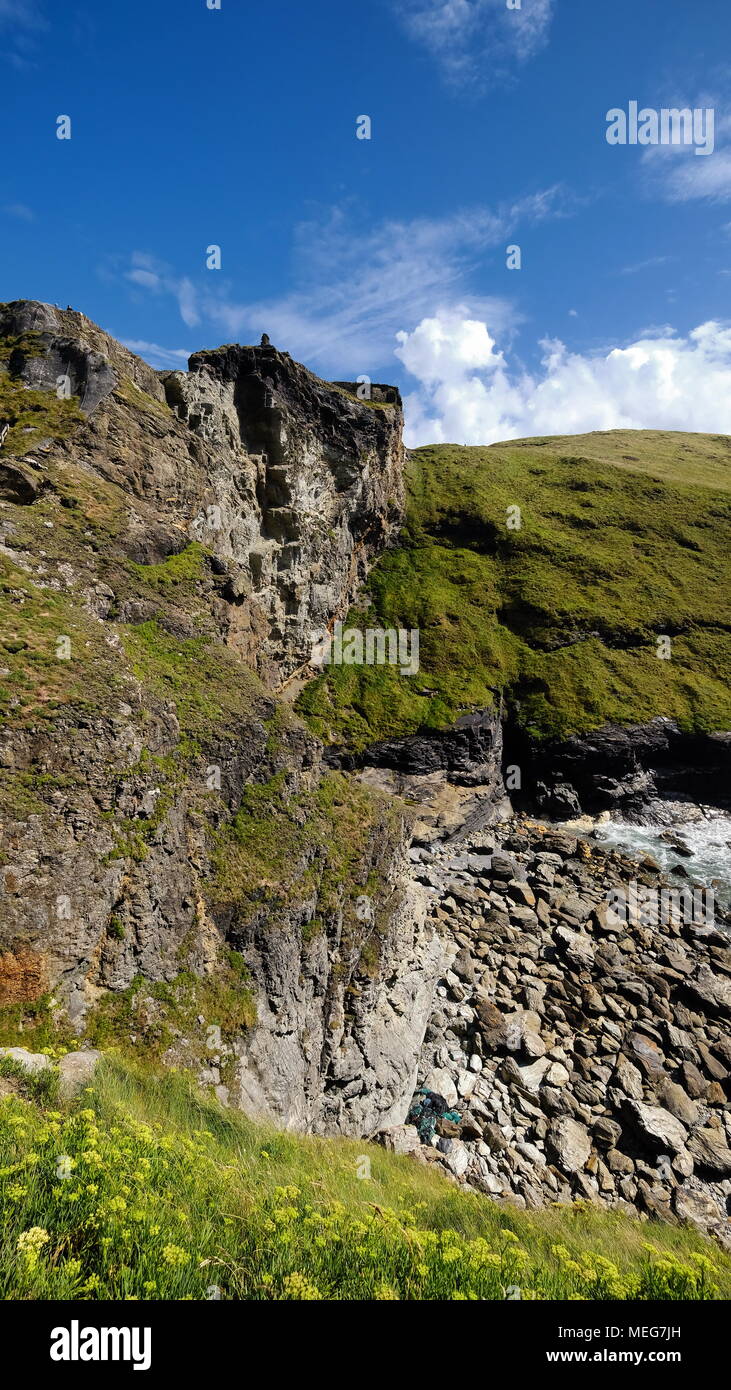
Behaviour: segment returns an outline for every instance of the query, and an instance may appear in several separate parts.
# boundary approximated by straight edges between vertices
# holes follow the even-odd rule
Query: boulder
[[[461,1178],[465,1173],[471,1161],[471,1154],[466,1145],[457,1140],[451,1142],[450,1150],[442,1159],[444,1166],[457,1178]]]
[[[554,933],[554,940],[558,949],[571,965],[580,970],[590,968],[594,961],[594,948],[590,937],[578,931],[574,931],[567,927],[559,926]]]
[[[643,1033],[634,1032],[629,1037],[629,1049],[633,1060],[650,1082],[656,1082],[666,1076],[664,1056],[658,1044]]]
[[[731,1150],[727,1145],[723,1130],[712,1128],[704,1128],[696,1131],[688,1142],[688,1148],[700,1168],[719,1178],[731,1177]]]
[[[641,1072],[621,1052],[617,1059],[614,1081],[618,1089],[626,1095],[637,1101],[643,1101],[643,1088]]]
[[[690,1061],[684,1061],[680,1069],[684,1086],[688,1094],[694,1099],[699,1099],[705,1095],[708,1083],[696,1066]]]
[[[546,1137],[546,1149],[549,1155],[561,1170],[569,1174],[577,1173],[585,1166],[591,1151],[591,1142],[589,1134],[585,1126],[567,1115],[557,1117],[551,1121]]]
[[[543,1056],[530,1064],[516,1067],[516,1084],[532,1095],[537,1095],[547,1072],[551,1065],[550,1058]]]
[[[667,1151],[675,1153],[685,1148],[687,1143],[687,1131],[681,1122],[667,1110],[661,1107],[648,1105],[628,1098],[625,1103],[625,1112],[642,1139],[655,1151]]]
[[[534,893],[527,883],[516,880],[509,882],[507,889],[508,895],[514,903],[530,908],[534,908],[536,903],[536,898]]]
[[[689,1128],[698,1123],[698,1108],[679,1084],[663,1077],[656,1089],[657,1096],[667,1110]]]
[[[499,1126],[493,1122],[489,1122],[485,1127],[483,1134],[483,1139],[491,1152],[499,1153],[507,1149],[509,1145]]]
[[[41,1053],[32,1053],[20,1047],[0,1048],[0,1057],[5,1057],[13,1061],[29,1075],[35,1076],[51,1068],[53,1064],[50,1058]]]
[[[461,1068],[457,1075],[456,1085],[458,1096],[464,1099],[469,1098],[473,1091],[477,1081],[477,1076],[474,1072]]]
[[[696,978],[685,982],[685,990],[713,1017],[731,1018],[731,979],[717,975],[706,965],[700,967]]]
[[[599,1146],[608,1150],[615,1147],[621,1135],[621,1126],[610,1118],[602,1116],[594,1123],[592,1131],[595,1143]]]
[[[514,860],[510,857],[502,853],[494,853],[491,857],[491,863],[490,870],[492,877],[499,880],[508,881],[514,878],[516,865]]]
[[[61,1099],[68,1100],[75,1098],[84,1088],[91,1084],[98,1063],[103,1055],[99,1051],[92,1049],[70,1052],[59,1060],[59,1094]]]
[[[420,1140],[416,1126],[404,1124],[388,1128],[377,1133],[374,1137],[374,1141],[390,1152],[400,1155],[408,1155],[417,1151],[420,1147]]]
[[[454,1081],[449,1071],[445,1068],[434,1068],[428,1074],[422,1083],[424,1087],[444,1097],[450,1109],[456,1107],[458,1102],[458,1092]]]
[[[607,1166],[613,1173],[630,1176],[634,1173],[635,1165],[632,1159],[621,1151],[615,1148],[608,1151],[606,1157]]]
[[[693,1189],[686,1184],[675,1189],[673,1201],[674,1211],[680,1220],[690,1223],[702,1229],[706,1228],[719,1220],[721,1215],[716,1204],[708,1194],[701,1189]]]
[[[452,970],[460,979],[471,985],[475,984],[475,976],[473,960],[468,950],[463,947],[458,953],[452,964]]]

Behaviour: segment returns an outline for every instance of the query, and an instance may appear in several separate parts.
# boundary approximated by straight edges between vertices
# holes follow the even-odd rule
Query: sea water
[[[686,882],[714,885],[718,902],[731,905],[731,817],[709,808],[692,807],[684,811],[676,802],[671,810],[658,807],[657,817],[650,812],[646,820],[635,824],[616,816],[593,823],[589,836],[597,843],[618,849],[634,858],[650,855],[667,875],[680,864],[688,876],[674,875],[680,888]],[[662,836],[669,831],[691,851],[690,855],[682,855]],[[575,822],[569,822],[565,828],[584,833]]]

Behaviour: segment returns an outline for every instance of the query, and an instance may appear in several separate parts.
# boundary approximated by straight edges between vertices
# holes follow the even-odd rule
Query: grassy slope
[[[731,436],[648,430],[609,430],[566,436],[537,437],[511,441],[509,447],[581,457],[632,471],[641,471],[652,477],[671,483],[702,485],[726,492],[731,491]]]
[[[408,517],[400,548],[381,558],[370,577],[367,602],[348,623],[420,628],[422,668],[416,677],[402,677],[389,668],[336,667],[304,691],[298,705],[323,737],[358,748],[378,738],[449,725],[465,707],[490,704],[503,693],[526,728],[541,737],[598,727],[608,719],[631,724],[662,713],[697,731],[731,727],[731,700],[726,683],[731,657],[731,580],[727,561],[731,497],[731,446],[725,437],[617,431],[573,438],[517,442],[489,447],[430,446],[413,452],[408,469]],[[657,659],[656,636],[672,637],[672,661]],[[521,508],[521,529],[508,528],[508,507]]]
[[[670,1227],[578,1204],[528,1213],[503,1207],[453,1185],[428,1168],[360,1141],[323,1140],[273,1131],[198,1096],[183,1075],[151,1076],[109,1058],[75,1107],[60,1106],[47,1086],[26,1082],[0,1102],[0,1299],[207,1298],[215,1288],[226,1299],[503,1299],[508,1285],[519,1285],[523,1298],[694,1298],[731,1296],[731,1259],[690,1228]],[[59,1155],[70,1161],[59,1172]]]

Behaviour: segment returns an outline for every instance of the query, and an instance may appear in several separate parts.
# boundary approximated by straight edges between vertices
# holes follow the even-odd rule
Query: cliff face
[[[439,953],[417,890],[403,881],[405,816],[385,798],[362,788],[353,800],[342,776],[322,768],[320,744],[274,693],[309,662],[313,642],[347,610],[359,583],[400,520],[402,491],[401,409],[398,394],[370,404],[318,379],[275,348],[228,347],[194,356],[188,373],[156,373],[80,314],[25,301],[0,307],[0,417],[8,426],[0,455],[0,656],[2,853],[0,879],[0,1011],[26,1028],[50,1009],[93,1037],[123,1034],[194,1065],[233,1099],[300,1126],[361,1132],[401,1117],[409,1096]]]
[[[222,638],[273,688],[309,662],[313,645],[336,617],[343,617],[373,559],[396,533],[403,510],[403,419],[399,392],[390,387],[391,402],[361,402],[343,386],[330,386],[275,348],[230,346],[193,355],[189,372],[156,373],[80,314],[23,301],[0,308],[0,334],[9,381],[55,394],[62,380],[87,421],[85,430],[74,438],[74,458],[128,494],[127,534],[123,540],[129,558],[145,564],[158,562],[196,540],[215,556],[217,622]]]
[[[169,373],[164,380],[167,401],[204,444],[211,463],[196,525],[202,538],[217,526],[216,554],[231,562],[227,640],[258,670],[267,684],[276,685],[309,663],[313,647],[336,617],[342,617],[365,577],[370,563],[397,531],[403,504],[402,410],[397,391],[391,405],[361,403],[342,388],[328,386],[274,347],[250,348],[231,346],[192,356],[189,373]]]

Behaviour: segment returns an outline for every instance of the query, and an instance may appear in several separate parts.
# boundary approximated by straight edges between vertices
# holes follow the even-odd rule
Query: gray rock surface
[[[2,1047],[0,1051],[0,1057],[5,1057],[20,1067],[29,1075],[37,1075],[52,1068],[53,1064],[49,1057],[41,1053],[32,1053],[25,1049],[18,1047]]]
[[[68,1053],[59,1059],[58,1067],[59,1077],[59,1095],[62,1100],[72,1100],[93,1082],[96,1069],[102,1055],[100,1051],[93,1049],[88,1049]]]
[[[451,1078],[462,1118],[460,1140],[470,1160],[458,1176],[439,1149],[433,1158],[461,1181],[497,1199],[535,1204],[578,1197],[613,1205],[633,1204],[642,1213],[701,1226],[726,1245],[731,1237],[727,1208],[731,1201],[728,1036],[722,1009],[731,966],[728,924],[722,913],[711,936],[669,921],[631,928],[605,911],[611,892],[642,873],[646,882],[663,886],[662,876],[612,851],[581,845],[575,838],[520,819],[492,825],[496,843],[489,880],[472,865],[470,834],[458,844],[431,842],[429,894],[433,918],[443,932],[452,964],[441,979],[422,1051],[419,1082],[447,1094],[446,1078]],[[476,1055],[481,1063],[469,1101],[459,1095],[460,1080]]]
[[[222,1095],[290,1125],[363,1134],[404,1118],[442,953],[435,926],[424,918],[423,890],[406,877],[407,822],[374,792],[362,791],[374,824],[343,874],[334,851],[354,833],[338,822],[348,796],[334,797],[326,814],[318,800],[325,775],[321,745],[289,708],[300,678],[311,675],[315,640],[347,613],[375,557],[395,537],[403,509],[402,411],[397,389],[381,387],[371,403],[322,380],[269,344],[196,353],[187,372],[157,373],[80,314],[31,301],[0,305],[0,371],[55,398],[56,377],[66,372],[84,419],[23,454],[2,452],[0,542],[41,608],[56,594],[73,638],[69,669],[79,676],[51,720],[40,716],[45,690],[0,731],[0,787],[3,841],[0,880],[0,1005],[31,1003],[51,993],[81,1035],[92,1010],[140,978],[176,986],[182,972],[203,983],[220,971],[231,949],[243,961],[258,1020],[211,1053],[206,1036],[218,1017],[172,1026],[167,1061],[191,1067]],[[242,881],[229,872],[219,845],[238,816],[262,836],[251,800],[274,787],[292,843],[292,888],[279,893],[263,861]],[[129,1031],[133,1046],[166,1025],[162,1002],[139,990]],[[169,665],[197,643],[195,665],[210,672],[199,685]],[[12,548],[30,525],[38,543]],[[174,568],[180,555],[194,561],[181,579]],[[226,689],[213,688],[219,668],[228,674]],[[38,787],[29,815],[25,783]]]

